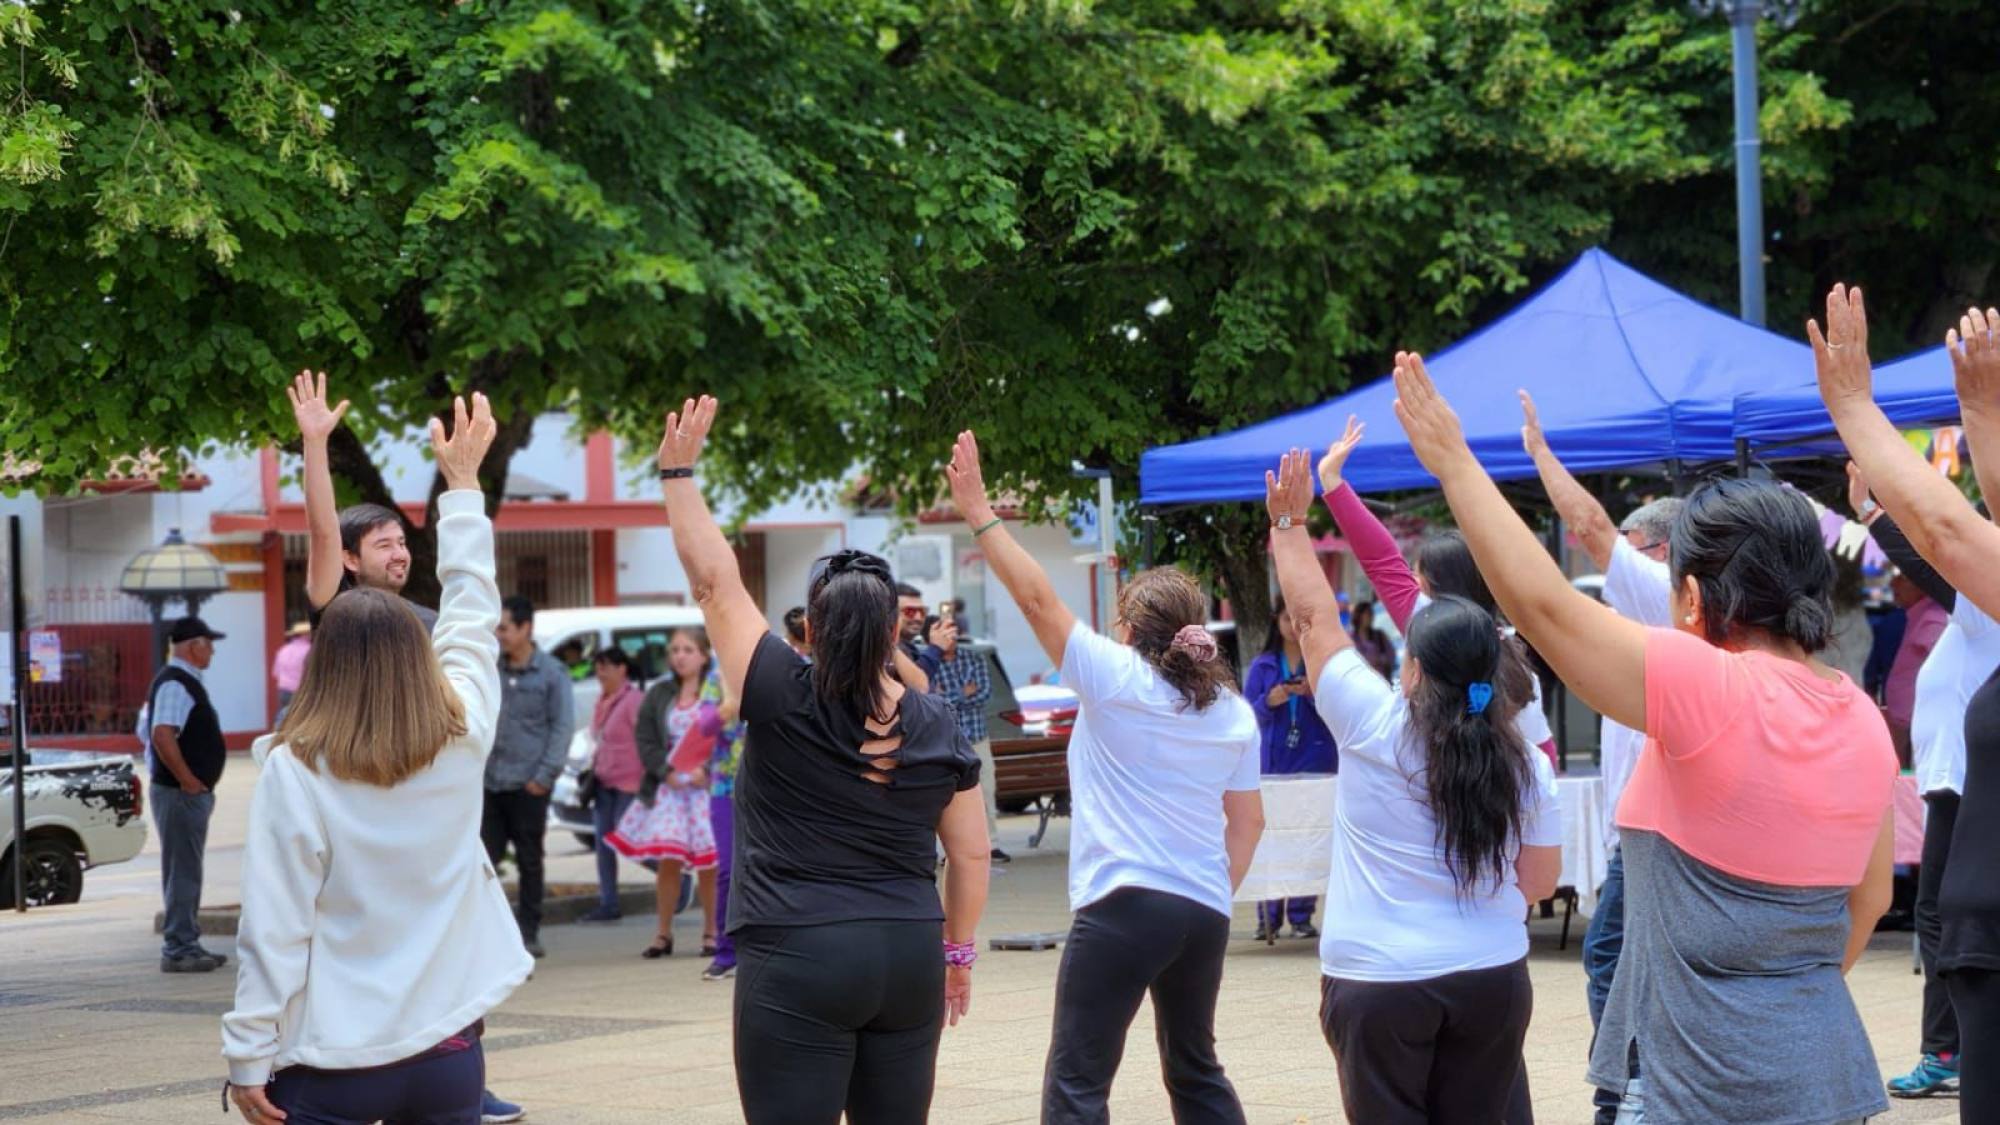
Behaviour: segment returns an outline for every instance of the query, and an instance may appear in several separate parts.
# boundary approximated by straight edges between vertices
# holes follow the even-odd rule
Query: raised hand
[[[1953,364],[1956,390],[1962,409],[2000,408],[2000,310],[1989,309],[1983,313],[1975,307],[1960,319],[1958,328],[1948,331],[1945,343]]]
[[[453,424],[448,436],[442,421],[434,418],[430,426],[431,439],[440,473],[451,490],[479,488],[478,470],[498,433],[486,395],[474,392],[470,413],[463,395],[454,397]]]
[[[1848,498],[1856,519],[1866,522],[1878,510],[1873,500],[1869,486],[1858,465],[1850,460],[1846,465],[1846,473],[1848,481]]]
[[[976,436],[969,429],[959,435],[946,471],[947,479],[955,506],[963,520],[976,525],[984,525],[992,519],[992,511],[986,488]]]
[[[1533,458],[1551,451],[1540,423],[1537,410],[1530,394],[1524,388],[1517,392],[1523,409],[1524,419],[1522,434],[1524,449]]]
[[[308,442],[326,440],[338,425],[351,405],[349,401],[343,399],[337,407],[329,408],[327,402],[325,373],[302,370],[286,390],[302,438]]]
[[[1326,453],[1318,462],[1317,471],[1323,493],[1331,494],[1339,488],[1345,462],[1364,436],[1365,427],[1355,416],[1349,415],[1340,438],[1330,446]]]
[[[713,425],[717,410],[717,402],[712,396],[702,395],[699,399],[687,398],[681,411],[668,413],[657,455],[657,467],[663,470],[692,468],[698,459]]]
[[[1872,372],[1867,351],[1867,326],[1862,289],[1836,284],[1827,297],[1825,331],[1816,321],[1808,320],[1807,334],[1814,352],[1819,385],[1823,400],[1831,412],[1853,405],[1872,401]]]
[[[1274,526],[1283,518],[1289,517],[1293,526],[1302,526],[1308,516],[1313,498],[1309,451],[1293,448],[1284,455],[1276,472],[1266,471],[1267,499],[1267,511]]]
[[[1406,432],[1412,451],[1431,474],[1441,479],[1460,460],[1473,461],[1458,418],[1450,405],[1435,388],[1419,353],[1397,352],[1393,378],[1398,396],[1394,404],[1395,413]]]

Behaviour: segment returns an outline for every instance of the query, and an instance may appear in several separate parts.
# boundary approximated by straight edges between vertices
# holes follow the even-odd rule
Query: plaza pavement
[[[0,914],[0,1121],[210,1123],[220,1120],[219,1019],[231,1002],[234,964],[211,976],[160,975],[151,921],[158,906],[157,850],[151,842],[137,861],[89,873],[83,903],[20,915]],[[615,927],[551,926],[543,935],[550,954],[531,981],[488,1021],[489,1083],[546,1125],[605,1125],[616,1122],[725,1123],[739,1121],[729,1041],[731,984],[700,981],[699,914],[691,909],[677,920],[680,957],[647,963],[636,956],[652,935],[651,919],[630,917]],[[1317,960],[1311,942],[1253,943],[1251,911],[1238,909],[1218,1017],[1219,1051],[1255,1125],[1343,1122],[1332,1060],[1317,1029]],[[953,1125],[1035,1121],[1058,952],[982,953],[970,1017],[943,1037],[932,1120]],[[1577,947],[1584,919],[1578,917],[1568,950],[1556,949],[1560,919],[1534,921],[1531,962],[1536,1008],[1526,1049],[1538,1121],[1550,1125],[1589,1122],[1591,1096],[1582,1076],[1590,1032]],[[1067,929],[1064,820],[1038,850],[1026,848],[1032,818],[1002,818],[1001,841],[1017,858],[997,871],[982,936]],[[1849,980],[1887,1077],[1913,1062],[1919,1015],[1919,979],[1911,974],[1908,934],[1880,936]],[[222,785],[210,843],[207,905],[234,902],[254,766],[235,755]],[[1113,1097],[1113,1117],[1122,1123],[1169,1121],[1147,1010],[1141,1009]],[[567,838],[551,837],[553,879],[592,880],[590,857]],[[1880,1122],[1956,1121],[1955,1100],[1896,1103]],[[1772,1067],[1811,1067],[1814,1062],[1771,1044]],[[228,953],[234,942],[224,937],[209,944]]]

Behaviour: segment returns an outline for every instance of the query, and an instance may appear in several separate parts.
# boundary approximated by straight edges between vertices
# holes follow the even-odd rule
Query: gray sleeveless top
[[[1628,1052],[1636,1043],[1648,1125],[1744,1123],[1824,1125],[1887,1112],[1888,1105],[1871,1044],[1839,969],[1849,928],[1846,888],[1787,887],[1742,880],[1700,862],[1657,833],[1627,828],[1620,833],[1626,883],[1624,945],[1592,1053],[1589,1080],[1598,1088],[1624,1092]],[[1801,1062],[1798,1066],[1772,1066],[1774,1052]]]

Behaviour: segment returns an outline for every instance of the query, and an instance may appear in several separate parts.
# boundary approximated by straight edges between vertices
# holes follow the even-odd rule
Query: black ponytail
[[[1507,707],[1502,677],[1504,644],[1493,617],[1476,603],[1453,595],[1434,596],[1434,600],[1410,621],[1409,652],[1422,673],[1408,700],[1411,728],[1424,757],[1424,791],[1437,825],[1437,842],[1461,897],[1470,897],[1501,885],[1514,858],[1521,829],[1521,800],[1534,782],[1529,750],[1511,720],[1518,707]]]
[[[887,562],[864,552],[848,550],[817,560],[809,587],[807,614],[813,643],[812,685],[818,698],[843,710],[860,722],[883,717],[888,708],[887,693],[882,683],[883,671],[890,660],[897,633],[897,601]]]

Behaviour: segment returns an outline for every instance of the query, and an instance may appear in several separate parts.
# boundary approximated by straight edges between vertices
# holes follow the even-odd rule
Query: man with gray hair
[[[1671,529],[1683,503],[1678,497],[1656,499],[1632,511],[1615,526],[1600,502],[1571,475],[1554,454],[1542,432],[1532,400],[1525,391],[1520,393],[1525,415],[1523,439],[1554,508],[1604,574],[1603,601],[1622,616],[1650,627],[1671,627],[1671,579],[1666,560]],[[1607,819],[1606,844],[1612,858],[1583,942],[1589,1007],[1594,1027],[1604,1011],[1623,943],[1623,869],[1615,817],[1618,802],[1645,743],[1645,735],[1604,718],[1601,723],[1600,750]],[[1619,1095],[1598,1091],[1596,1122],[1609,1125],[1617,1119]]]

